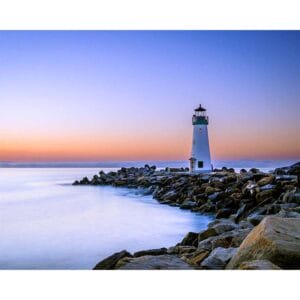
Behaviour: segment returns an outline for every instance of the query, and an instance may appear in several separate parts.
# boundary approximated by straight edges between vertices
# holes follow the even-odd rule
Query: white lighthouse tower
[[[207,124],[208,126],[208,117],[206,114],[206,109],[201,106],[201,103],[197,109],[196,107],[192,120],[193,128],[193,132],[192,151],[190,161],[190,172],[204,172],[211,171],[212,169],[210,153],[208,133]]]

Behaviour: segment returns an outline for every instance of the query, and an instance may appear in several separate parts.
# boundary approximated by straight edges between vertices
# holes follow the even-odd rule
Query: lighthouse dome
[[[195,112],[204,112],[207,110],[205,108],[201,106],[201,103],[198,108],[195,109]]]

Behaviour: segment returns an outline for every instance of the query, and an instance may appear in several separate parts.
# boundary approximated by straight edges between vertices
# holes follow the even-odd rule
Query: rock
[[[239,247],[240,245],[251,230],[250,228],[240,229],[241,228],[234,230],[226,232],[222,234],[212,238],[211,243],[211,248],[212,250],[218,247],[228,248],[231,247]]]
[[[299,180],[300,172],[300,162],[299,162],[291,166],[290,167],[290,168],[288,172],[288,174],[295,175],[299,176],[298,177],[298,181]]]
[[[84,177],[80,182],[80,184],[85,185],[90,183],[88,178],[86,177]]]
[[[211,194],[207,197],[210,202],[215,202],[219,200],[219,196],[221,195],[221,192],[216,192],[212,194]]]
[[[228,184],[233,183],[237,181],[237,178],[235,174],[230,174],[232,175],[225,176],[224,179],[223,177],[221,181],[225,184]]]
[[[243,220],[241,221],[240,221],[238,225],[239,229],[250,229],[252,230],[254,226],[249,222],[247,220]]]
[[[205,213],[214,212],[215,210],[215,205],[207,202],[207,203],[204,204],[199,207],[199,211]]]
[[[265,216],[258,214],[254,214],[250,215],[247,219],[252,225],[256,226],[262,221]]]
[[[119,269],[134,270],[156,270],[160,269],[167,270],[174,270],[193,269],[193,267],[187,263],[177,256],[173,255],[166,254],[162,255],[154,256],[148,255],[135,258],[129,258],[123,259],[121,263],[118,267]]]
[[[177,193],[175,193],[177,192],[173,190],[168,192],[163,196],[163,200],[176,201],[178,197]]]
[[[286,171],[281,168],[277,168],[274,170],[274,174],[277,175],[281,175],[286,174]]]
[[[224,209],[219,209],[216,214],[216,218],[218,219],[221,218],[225,218],[229,217],[232,213],[232,210],[228,208],[222,208]]]
[[[285,202],[292,203],[290,202],[300,203],[300,193],[295,193],[295,190],[291,190],[293,191],[288,191],[283,194],[282,198],[283,202]]]
[[[281,175],[284,174],[299,175],[300,173],[300,162],[298,162],[288,167],[279,168],[275,169],[275,174]]]
[[[243,262],[239,267],[240,270],[280,270],[280,268],[276,265],[272,263],[268,260],[255,260],[251,261]]]
[[[178,246],[168,248],[167,250],[167,254],[184,254],[194,252],[198,249],[197,248],[193,246],[186,246],[176,245]]]
[[[186,235],[180,243],[180,245],[185,246],[195,246],[193,245],[197,246],[198,240],[198,234],[194,232],[190,232],[186,234]]]
[[[294,208],[291,210],[298,213],[300,213],[300,206],[298,206]]]
[[[197,249],[201,250],[212,251],[212,245],[213,241],[217,238],[214,236],[212,236],[204,240],[200,241],[199,241]]]
[[[207,238],[218,235],[218,234],[215,228],[208,228],[208,229],[201,231],[198,235],[198,242],[200,242],[207,239]]]
[[[202,249],[200,249],[190,254],[189,254],[187,258],[189,263],[194,265],[198,265],[199,266],[204,259],[207,258],[210,252],[206,250]]]
[[[258,184],[259,181],[267,177],[268,177],[270,176],[262,172],[257,172],[259,173],[256,173],[252,175],[252,179]]]
[[[280,209],[280,205],[276,204],[272,204],[272,203],[268,205],[267,204],[267,208],[266,215],[274,215],[280,212],[281,208]]]
[[[136,252],[133,255],[133,257],[138,257],[147,255],[151,255],[153,256],[158,255],[162,255],[167,253],[167,248],[160,248],[156,249],[144,250]]]
[[[210,253],[210,254],[201,264],[202,267],[208,269],[224,269],[224,268],[229,260],[236,254],[237,250],[237,248],[225,248],[219,247],[215,249]]]
[[[225,232],[233,230],[237,228],[237,225],[229,220],[225,219],[218,219],[220,220],[216,220],[208,225],[209,228],[214,228],[217,234],[221,234]],[[217,222],[218,221],[220,222]]]
[[[276,179],[277,183],[279,181],[292,181],[296,182],[297,180],[297,176],[293,175],[278,175],[277,177],[276,175]]]
[[[277,187],[276,186],[272,184],[268,184],[260,187],[260,191],[273,190]]]
[[[238,210],[234,218],[235,222],[239,222],[242,217],[243,219],[243,217],[245,214],[247,210],[247,204],[243,204]]]
[[[257,203],[260,203],[268,199],[272,200],[272,198],[274,194],[274,190],[270,189],[271,190],[265,190],[258,193],[257,192],[256,199]]]
[[[180,206],[181,209],[190,209],[196,206],[196,205],[193,201],[186,199],[188,200],[183,201],[183,202]]]
[[[237,269],[243,262],[255,260],[262,260],[266,259],[283,269],[300,269],[300,218],[290,218],[292,219],[269,216],[264,218],[262,222],[252,230],[240,246],[238,251],[228,264],[226,269]]]
[[[299,218],[300,220],[300,213],[292,211],[282,210],[280,210],[278,214],[275,214],[279,217],[286,218]]]
[[[205,190],[205,194],[210,195],[214,194],[216,192],[220,190],[210,186],[207,186]]]
[[[283,203],[281,204],[277,204],[281,207],[280,208],[287,210],[291,210],[290,211],[297,207],[298,206],[297,203]]]
[[[99,262],[94,268],[94,270],[109,270],[114,269],[114,268],[118,261],[124,258],[125,257],[132,257],[132,255],[128,252],[125,250],[123,250],[123,251],[115,253],[112,255]]]
[[[229,231],[223,233],[215,236],[212,236],[204,240],[198,242],[198,250],[204,250],[211,251],[216,248],[220,247],[225,248],[235,247],[239,247],[240,245],[251,230],[251,228],[236,228],[236,229]]]

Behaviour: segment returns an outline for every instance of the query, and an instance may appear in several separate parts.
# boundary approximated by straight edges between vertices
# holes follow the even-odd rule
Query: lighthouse
[[[208,128],[207,128],[209,121],[208,117],[206,114],[206,109],[201,106],[200,103],[199,107],[194,110],[194,114],[192,118],[193,130],[193,134],[192,149],[191,158],[189,159],[190,163],[190,172],[208,172],[212,170],[211,160],[210,155],[209,141],[208,134]]]

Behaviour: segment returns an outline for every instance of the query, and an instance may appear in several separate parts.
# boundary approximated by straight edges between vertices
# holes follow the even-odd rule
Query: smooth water
[[[182,239],[188,231],[199,231],[205,227],[211,218],[175,208],[160,204],[150,196],[145,196],[133,189],[95,186],[71,186],[72,182],[85,176],[91,176],[99,172],[99,169],[87,168],[1,168],[0,173],[0,269],[92,269],[98,261],[115,252],[126,249],[132,252],[147,249],[173,245]]]
[[[85,176],[91,177],[101,169],[108,171],[114,169],[106,168],[106,164],[115,167],[136,165],[141,166],[144,162],[95,163],[24,163],[0,162],[0,269],[91,269],[99,261],[112,253],[125,249],[132,252],[147,249],[173,245],[182,239],[188,231],[201,231],[212,218],[160,204],[150,196],[143,195],[137,190],[121,188],[94,186],[71,186],[72,182]],[[213,166],[219,168],[223,166],[232,167],[236,169],[256,167],[264,171],[289,165],[298,160],[274,161],[241,161],[215,161]],[[185,160],[175,162],[151,162],[159,167],[171,166],[176,167],[188,166]],[[89,167],[83,168],[85,164]]]
[[[141,167],[146,164],[153,165],[157,166],[158,168],[175,167],[188,167],[189,165],[188,160],[182,160],[180,161],[127,161],[99,162],[95,161],[85,162],[77,162],[79,161],[71,162],[18,162],[0,161],[0,168],[69,168],[97,168],[106,169],[110,168],[133,167]],[[299,161],[300,157],[298,159],[272,160],[253,160],[249,159],[229,160],[213,160],[212,164],[214,168],[220,168],[224,167],[233,168],[238,172],[242,168],[248,169],[253,168],[258,168],[262,171],[267,172],[276,168],[288,166],[293,164]]]

